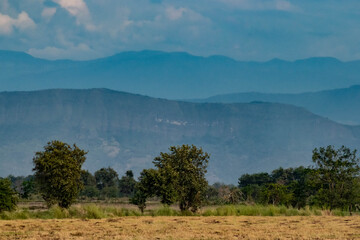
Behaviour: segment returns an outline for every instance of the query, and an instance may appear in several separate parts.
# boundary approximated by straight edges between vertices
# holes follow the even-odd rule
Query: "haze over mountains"
[[[152,166],[152,159],[171,145],[184,144],[194,144],[202,147],[211,154],[208,178],[210,182],[221,181],[234,184],[241,174],[248,172],[268,171],[280,166],[286,167],[310,164],[312,148],[332,144],[358,148],[360,144],[360,128],[343,125],[313,114],[305,109],[289,105],[270,103],[241,103],[233,104],[211,103],[193,103],[160,99],[103,89],[92,89],[90,90],[52,90],[28,92],[0,92],[0,176],[27,174],[31,173],[34,152],[42,149],[48,140],[58,139],[70,143],[75,143],[82,148],[89,150],[88,159],[84,167],[93,171],[103,167],[112,166],[121,174],[130,168],[138,174],[141,170]]]
[[[292,104],[298,106],[304,107],[312,112],[322,116],[327,117],[338,122],[353,125],[360,125],[360,85],[356,85],[349,88],[338,89],[315,92],[310,92],[298,94],[271,94],[251,92],[249,93],[239,93],[219,95],[204,99],[191,100],[194,101],[199,102],[240,103],[248,103],[254,101],[259,101]]]
[[[0,91],[27,90],[32,90],[56,88],[107,88],[146,95],[171,99],[204,98],[215,95],[233,92],[247,92],[252,91],[270,93],[299,93],[309,91],[317,91],[326,89],[343,88],[353,85],[360,84],[360,61],[342,62],[333,58],[312,58],[290,62],[277,59],[266,62],[241,62],[223,56],[201,57],[195,56],[185,53],[169,53],[156,51],[124,52],[110,57],[88,61],[73,61],[67,60],[51,61],[34,58],[28,54],[8,51],[0,51]]]
[[[269,171],[279,166],[286,167],[311,164],[311,153],[313,148],[331,144],[360,148],[360,127],[340,124],[360,125],[360,84],[360,61],[343,62],[330,58],[313,58],[290,62],[275,59],[267,62],[240,62],[223,56],[199,57],[184,53],[168,53],[155,51],[125,52],[106,58],[88,61],[75,61],[67,60],[51,61],[35,58],[22,52],[0,51],[0,92],[0,105],[0,177],[10,174],[21,175],[31,173],[34,152],[42,149],[47,141],[56,139],[77,144],[90,152],[85,167],[92,171],[109,166],[122,173],[131,168],[137,175],[142,169],[152,167],[152,159],[171,145],[190,144],[201,146],[212,155],[209,168],[208,178],[211,182],[220,181],[235,183],[240,175],[248,172]],[[174,99],[194,99],[196,103],[147,97],[143,95]],[[62,90],[23,91],[54,88],[72,88],[80,90]],[[255,92],[228,94],[223,93],[247,91]],[[140,93],[144,95],[131,94],[127,92]],[[103,88],[116,89],[120,92]],[[327,90],[332,88],[343,89]]]

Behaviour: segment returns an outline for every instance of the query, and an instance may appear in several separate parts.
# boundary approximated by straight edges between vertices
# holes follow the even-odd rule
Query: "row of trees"
[[[135,189],[136,181],[134,178],[134,173],[130,170],[126,171],[125,175],[119,179],[118,174],[114,169],[109,167],[107,168],[102,168],[94,173],[94,176],[88,171],[83,171],[81,174],[81,179],[84,186],[80,194],[81,197],[95,198],[99,198],[103,199],[107,198],[128,197],[132,197],[134,193]]]
[[[119,179],[115,170],[111,168],[103,168],[92,174],[81,169],[88,153],[80,149],[75,145],[71,146],[59,141],[52,141],[45,146],[43,151],[36,153],[34,159],[34,175],[23,178],[10,176],[9,180],[0,179],[0,200],[0,210],[11,210],[17,199],[13,188],[24,198],[28,197],[33,193],[38,192],[49,206],[56,204],[66,209],[79,197],[104,198],[127,197],[143,211],[149,198],[156,197],[164,204],[178,203],[181,211],[197,211],[203,204],[235,204],[243,201],[245,202],[291,206],[299,208],[309,205],[315,205],[330,209],[339,208],[353,210],[360,201],[360,174],[359,160],[356,156],[356,152],[344,147],[336,149],[332,146],[313,150],[313,158],[314,167],[280,168],[268,173],[243,174],[239,179],[238,186],[227,185],[218,183],[208,186],[205,176],[210,155],[194,145],[171,146],[166,154],[162,152],[153,160],[154,168],[142,170],[137,182],[131,170],[127,171],[125,175]]]
[[[344,146],[338,149],[329,146],[325,148],[314,149],[312,158],[314,166],[306,168],[302,167],[285,169],[281,168],[275,170],[270,174],[264,172],[253,174],[244,174],[239,179],[239,188],[243,194],[245,200],[258,203],[280,205],[278,204],[301,208],[307,205],[316,205],[331,210],[335,208],[347,209],[351,212],[355,208],[359,207],[360,201],[360,173],[359,160],[356,156],[356,150],[352,151]]]
[[[13,183],[18,186],[22,196],[26,196],[30,194],[25,186],[32,185],[31,192],[38,192],[49,206],[56,204],[63,208],[67,208],[76,200],[78,196],[97,197],[111,197],[126,196],[131,198],[131,202],[137,205],[143,211],[146,205],[146,200],[151,197],[156,197],[160,198],[163,204],[172,204],[178,202],[182,211],[189,210],[196,211],[201,205],[208,184],[205,177],[208,160],[210,156],[201,149],[193,145],[184,145],[176,147],[169,147],[170,153],[161,153],[154,161],[155,169],[144,169],[139,176],[139,183],[135,181],[132,171],[127,171],[125,176],[118,180],[118,174],[111,168],[103,168],[97,171],[93,175],[87,171],[81,170],[82,164],[84,163],[87,152],[78,148],[76,145],[71,146],[65,143],[58,141],[52,141],[45,146],[43,151],[37,152],[33,158],[35,175],[27,180],[19,184],[19,179],[12,177]]]
[[[120,178],[119,179],[118,174],[113,168],[107,167],[109,168],[102,168],[97,171],[93,174],[86,170],[82,170],[80,180],[81,178],[82,186],[79,197],[83,199],[89,198],[94,199],[102,199],[122,197],[131,197],[134,193],[136,181],[133,174],[132,170],[126,171],[125,175]],[[35,175],[30,175],[26,177],[9,175],[7,178],[11,183],[11,186],[20,198],[25,199],[30,199],[30,197],[38,195],[40,192],[39,182],[35,181]]]

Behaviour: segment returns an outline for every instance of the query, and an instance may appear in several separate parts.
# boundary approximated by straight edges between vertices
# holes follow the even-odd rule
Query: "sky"
[[[334,57],[344,61],[360,59],[360,1],[356,0],[337,1],[333,0],[187,0],[0,0],[0,49],[7,50],[23,51],[40,58],[85,60],[109,56],[123,51],[158,50],[171,52],[182,51],[201,56],[222,55],[245,61],[265,61],[275,58],[293,60],[311,57]]]

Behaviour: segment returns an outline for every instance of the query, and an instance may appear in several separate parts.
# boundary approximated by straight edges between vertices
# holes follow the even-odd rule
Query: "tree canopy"
[[[17,202],[18,198],[17,199],[16,193],[11,187],[11,181],[8,179],[1,179],[0,177],[0,212],[5,211],[10,211],[15,209],[16,207]]]
[[[326,207],[330,209],[347,207],[351,208],[356,202],[360,200],[358,190],[360,186],[359,183],[360,168],[359,164],[360,160],[356,156],[356,150],[351,151],[349,148],[343,146],[337,150],[332,146],[327,146],[326,148],[322,147],[318,149],[314,148],[312,159],[315,164],[314,173],[314,180],[318,190],[316,197],[319,205]]]
[[[210,155],[194,145],[183,145],[181,146],[171,146],[168,153],[161,152],[159,156],[155,158],[153,162],[156,168],[154,169],[145,170],[140,174],[138,190],[142,193],[135,193],[136,198],[140,196],[144,198],[155,195],[159,196],[161,198],[161,202],[169,205],[176,202],[179,202],[180,210],[183,211],[191,209],[194,212],[200,207],[207,188],[207,181],[205,178],[206,171]]]
[[[43,151],[36,152],[35,156],[33,159],[35,175],[35,179],[38,184],[40,192],[43,198],[49,206],[56,204],[63,208],[68,208],[74,201],[78,195],[82,187],[81,174],[81,168],[86,159],[85,155],[88,153],[82,150],[75,145],[71,146],[60,141],[54,140],[55,141],[48,142]]]

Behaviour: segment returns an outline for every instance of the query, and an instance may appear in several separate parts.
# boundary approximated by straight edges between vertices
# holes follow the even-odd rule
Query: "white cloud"
[[[286,0],[218,0],[232,7],[245,10],[269,10],[288,11],[292,11],[297,10],[297,7],[293,5],[288,1]]]
[[[105,141],[104,139],[101,147],[108,157],[114,158],[118,156],[121,150],[120,147],[120,143],[115,140],[116,139],[112,139],[109,141]]]
[[[76,17],[76,21],[78,25],[84,25],[87,30],[92,31],[96,30],[96,26],[92,24],[90,13],[86,4],[83,0],[52,0],[57,3],[63,8],[67,10],[72,16]]]
[[[281,10],[285,11],[294,10],[294,6],[291,6],[293,5],[289,2],[284,0],[277,0],[276,3],[276,8],[277,10]]]
[[[44,8],[41,14],[41,16],[47,20],[49,20],[53,17],[57,10],[56,8]]]
[[[187,10],[186,8],[180,8],[176,9],[175,7],[171,6],[167,8],[165,9],[167,10],[165,10],[167,18],[171,20],[176,20],[180,19]]]
[[[173,21],[182,19],[195,22],[197,21],[210,22],[210,19],[205,18],[205,17],[191,9],[182,7],[176,8],[172,6],[170,6],[165,9],[165,17],[168,19]]]
[[[33,20],[29,17],[27,13],[23,11],[19,14],[17,18],[11,18],[10,16],[6,15],[0,13],[0,34],[8,35],[12,33],[14,28],[21,30],[19,31],[23,31],[27,29],[31,29],[36,27],[36,25]]]

